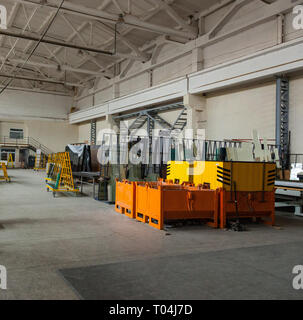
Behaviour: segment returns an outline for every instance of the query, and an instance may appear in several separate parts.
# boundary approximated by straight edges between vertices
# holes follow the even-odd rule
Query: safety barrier
[[[7,168],[5,164],[6,163],[0,163],[0,170],[2,170],[3,174],[3,176],[0,176],[0,181],[12,182],[11,181],[10,177],[9,177],[7,172]]]
[[[130,218],[135,219],[136,217],[136,212],[135,208],[136,202],[136,187],[134,182],[129,182],[131,181],[124,180],[120,183],[118,179],[116,179],[116,197],[115,210],[120,213],[124,214]]]
[[[34,171],[39,171],[43,170],[42,171],[46,170],[47,165],[46,156],[40,153],[41,154],[36,154],[35,159],[35,164]]]
[[[9,157],[7,163],[7,168],[11,168],[10,169],[14,168],[14,163],[13,156],[10,152]]]
[[[49,154],[48,160],[46,174],[47,172],[47,177],[44,179],[47,181],[56,181],[58,176],[59,171],[61,166],[61,164],[59,160],[59,154],[51,154],[50,156]]]
[[[46,183],[47,191],[52,191],[55,198],[56,192],[69,192],[78,193],[80,190],[75,188],[74,183],[71,167],[70,157],[68,152],[63,153],[59,153],[52,155],[49,161],[53,161],[54,162],[49,162],[47,175],[46,179]]]

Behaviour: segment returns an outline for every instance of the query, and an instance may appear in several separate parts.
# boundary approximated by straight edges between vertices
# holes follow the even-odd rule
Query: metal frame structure
[[[75,188],[73,176],[71,166],[70,156],[68,152],[64,152],[62,153],[58,153],[54,155],[52,164],[55,168],[54,172],[53,172],[55,180],[49,179],[49,177],[46,178],[46,188],[48,192],[52,190],[54,198],[58,192],[69,193],[79,193],[80,191],[79,189]]]
[[[49,81],[47,85],[54,84],[61,85],[61,79],[50,75],[44,68],[48,69],[53,67],[67,72],[70,78],[76,79],[76,81],[64,81],[63,85],[68,89],[81,86],[87,82],[88,78],[79,77],[79,73],[96,78],[100,77],[111,78],[115,76],[110,69],[116,64],[126,60],[146,62],[151,59],[151,54],[147,53],[127,38],[127,34],[135,29],[143,30],[160,35],[173,36],[187,41],[196,38],[198,34],[198,29],[194,24],[187,21],[172,7],[174,0],[164,1],[160,0],[144,1],[144,5],[148,7],[145,14],[138,16],[137,11],[140,7],[132,0],[128,0],[126,11],[118,0],[105,0],[96,8],[65,1],[61,7],[57,19],[72,31],[66,39],[59,39],[50,35],[45,39],[41,40],[39,36],[46,28],[53,17],[60,4],[60,0],[51,0],[40,2],[21,0],[6,0],[12,3],[7,22],[8,30],[0,30],[0,46],[8,50],[7,54],[1,55],[2,63],[0,71],[4,68],[14,70],[20,63],[11,64],[13,54],[19,56],[26,63],[21,72],[31,72],[31,76],[24,74],[19,75],[23,85],[34,88],[32,84]],[[178,28],[151,23],[148,20],[162,11],[166,12],[171,19],[175,22]],[[76,65],[72,62],[62,58],[62,49],[65,49],[65,58],[70,49],[75,49],[82,53],[83,59]],[[26,61],[26,56],[35,42],[40,40],[43,47],[43,54],[39,53],[33,55],[34,61]],[[94,32],[105,39],[100,45],[95,45],[92,40]],[[36,31],[32,26],[43,13],[45,19]],[[116,41],[127,47],[129,52],[125,53],[117,50]],[[29,41],[21,52],[17,46],[20,39]],[[85,69],[81,67],[88,62],[97,67],[97,71],[93,72],[90,68]],[[16,26],[15,21],[22,15],[25,22],[23,26]],[[106,59],[106,65],[98,58],[107,55],[111,60]],[[78,27],[72,17],[80,18],[82,22]],[[123,32],[118,32],[117,28],[119,24],[124,26]],[[107,10],[110,5],[116,13],[109,13]],[[10,46],[4,46],[8,39],[17,39],[9,42]],[[2,73],[2,77],[6,78],[11,72]],[[46,7],[50,13],[45,17]],[[110,49],[113,45],[115,50]]]
[[[32,137],[23,137],[23,139],[12,139],[9,137],[4,136],[0,136],[0,149],[1,147],[20,148],[28,148],[34,151],[38,149],[40,149],[44,155],[48,155],[52,153],[50,149],[43,145]]]
[[[278,77],[276,83],[276,143],[279,147],[281,163],[283,169],[288,169],[289,167],[290,138],[289,127],[289,79],[282,77]]]
[[[149,155],[155,157],[156,152],[160,154],[160,159],[163,159],[168,156],[167,152],[171,152],[174,148],[181,158],[174,160],[187,161],[193,161],[193,157],[195,161],[216,161],[220,160],[219,151],[222,148],[242,148],[242,141],[224,140],[226,141],[207,140],[187,139],[176,137],[167,136],[156,137],[158,141],[154,144],[147,144],[148,141],[152,140],[152,136],[140,136],[140,138],[144,148]],[[118,163],[122,163],[129,151],[130,145],[133,141],[138,141],[135,133],[129,136],[122,136],[119,134],[105,133],[103,136],[102,146],[104,146],[101,157],[101,159],[110,155],[111,159],[115,159]],[[275,145],[268,145],[269,151],[274,153]],[[193,155],[193,145],[196,145],[196,150]]]
[[[27,61],[18,80],[18,87],[40,91],[47,86],[52,92],[58,92],[58,85],[62,93],[79,95],[87,91],[78,90],[73,92],[74,87],[80,88],[90,80],[102,78],[115,79],[114,84],[121,79],[127,79],[135,74],[153,69],[165,64],[173,58],[177,58],[193,50],[193,39],[198,50],[268,20],[290,10],[294,3],[290,0],[264,1],[265,5],[262,16],[228,33],[220,32],[238,11],[251,1],[245,0],[221,0],[208,7],[201,7],[190,15],[190,10],[186,5],[173,0],[143,0],[139,2],[132,0],[125,1],[117,0],[103,0],[97,8],[88,7],[83,0],[83,4],[75,4],[70,1],[65,1],[55,22],[62,23],[63,28],[67,27],[71,32],[59,37],[50,33],[41,45],[41,50],[33,55],[33,60]],[[5,68],[7,72],[2,72],[2,78],[9,76],[16,67],[20,65],[20,61],[25,62],[27,56],[35,42],[47,27],[60,3],[59,0],[38,1],[24,0],[5,0],[12,4],[7,21],[8,29],[0,35],[0,41],[2,65],[0,71]],[[205,32],[203,28],[203,21],[206,16],[226,6],[230,6],[224,15],[217,20],[212,30]],[[159,53],[168,42],[182,47],[174,57],[158,61]],[[135,30],[145,31],[151,34],[143,45],[139,45],[128,35]],[[164,12],[170,20],[171,24],[160,24],[149,20]],[[140,71],[129,74],[134,61],[144,62]],[[18,45],[20,38],[27,41],[24,49],[20,49]],[[103,38],[99,44],[93,43],[94,34]],[[80,59],[66,59],[78,51]],[[112,72],[120,63],[125,63],[118,73]],[[112,56],[110,49],[118,42],[117,51]],[[50,74],[48,69],[59,69],[58,74]],[[76,25],[74,18],[80,19],[80,24]],[[121,51],[121,45],[126,49]],[[39,17],[43,19],[40,24]],[[303,3],[299,0],[297,4]],[[24,20],[24,24],[19,23]]]
[[[97,135],[97,124],[96,120],[91,120],[91,130],[90,141],[92,145],[96,145]]]
[[[152,134],[152,130],[155,129],[156,122],[162,129],[170,132],[174,130],[183,130],[187,123],[187,110],[185,106],[181,102],[177,102],[166,105],[136,112],[122,115],[114,116],[113,118],[117,124],[119,128],[124,127],[128,132],[132,131],[135,132],[143,127],[147,122],[147,131],[150,137]],[[175,122],[171,124],[161,117],[160,113],[168,111],[179,110],[177,109],[181,109],[181,111]],[[129,126],[126,126],[124,121],[135,118]]]

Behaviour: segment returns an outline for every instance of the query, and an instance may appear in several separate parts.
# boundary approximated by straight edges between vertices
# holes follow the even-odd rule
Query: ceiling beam
[[[32,56],[32,58],[42,59],[47,63],[55,63],[55,61],[49,58],[44,55],[40,54],[37,52],[35,52]],[[25,59],[27,58],[27,54],[17,48],[14,49],[15,58],[20,59]],[[10,47],[6,45],[1,47],[0,48],[0,57],[2,53],[5,56],[10,49]],[[43,45],[45,45],[44,43]],[[58,64],[60,64],[59,62]]]
[[[121,78],[125,77],[128,72],[132,67],[134,63],[135,62],[131,60],[130,59],[124,68],[121,72],[119,76],[121,77],[119,78]]]
[[[150,58],[151,57],[147,54],[141,51],[140,50],[139,48],[126,38],[118,32],[117,33],[117,39],[118,39],[123,43],[130,49],[134,52],[137,57],[144,62],[148,61]],[[108,34],[114,37],[115,35],[115,30],[102,23],[98,23],[100,24],[96,24],[97,27]]]
[[[73,40],[77,35],[77,33],[79,33],[83,31],[87,26],[89,23],[88,21],[84,21],[66,40],[66,42],[69,42]],[[111,0],[104,0],[104,2],[96,9],[100,10],[104,10],[111,2]],[[54,54],[58,54],[63,48],[61,47],[57,47],[53,52]]]
[[[218,32],[223,28],[238,11],[245,5],[250,2],[252,1],[250,0],[236,0],[232,6],[229,9],[223,16],[216,24],[209,33],[209,38],[211,38],[215,37]]]
[[[139,51],[136,47],[127,40],[122,37],[121,38],[117,32],[117,38],[121,40],[130,48],[133,50],[136,55],[136,56],[130,54],[130,55],[115,52],[114,56],[117,57],[133,59],[134,60],[147,61],[148,59],[147,55],[145,55]],[[88,46],[83,36],[69,20],[66,16],[66,14],[61,14],[61,16],[68,25],[72,30],[74,32],[75,32],[78,37],[83,44],[83,45],[87,47]],[[104,30],[108,30],[106,31],[111,35],[115,35],[115,31],[103,24],[100,24],[100,26],[101,30],[104,26]],[[93,56],[91,61],[95,61]]]
[[[194,38],[198,36],[198,28],[194,27],[190,25],[177,13],[175,9],[164,0],[152,0],[158,5],[163,5],[164,9],[167,13],[182,29],[186,30],[191,33]]]
[[[39,29],[36,33],[38,34],[42,33],[45,29],[46,27],[53,18],[55,13],[55,11],[53,12],[51,12],[48,17],[47,17],[41,25]],[[35,41],[29,41],[25,47],[23,51],[26,53],[34,42]]]
[[[81,87],[83,86],[76,83],[67,82],[58,80],[47,79],[43,78],[39,78],[24,76],[21,75],[15,76],[12,74],[0,73],[0,77],[3,77],[13,79],[23,80],[39,82],[55,84],[70,86],[77,87]]]
[[[223,34],[220,34],[213,38],[209,40],[209,34],[202,35],[194,41],[189,42],[183,46],[182,50],[171,56],[152,65],[151,62],[146,63],[143,68],[138,71],[125,76],[123,79],[112,79],[117,83],[128,80],[155,68],[158,68],[187,54],[191,52],[195,48],[204,48],[210,45],[229,38],[244,31],[266,22],[271,20],[275,18],[279,14],[292,11],[293,5],[293,0],[278,0],[272,4],[271,4],[259,9],[258,14],[256,19],[252,21],[249,21],[240,26],[233,29]],[[104,88],[100,88],[95,91],[88,94],[83,95],[74,99],[80,100],[96,93],[101,92]],[[297,4],[303,4],[303,0],[297,0]]]
[[[227,6],[233,2],[237,1],[235,0],[221,0],[213,5],[199,12],[194,15],[194,19],[197,20],[199,19],[207,16],[226,6]]]
[[[75,15],[81,16],[85,16],[89,15],[96,18],[103,19],[107,21],[111,21],[113,23],[117,22],[119,20],[119,16],[118,14],[114,14],[108,13],[104,11],[96,12],[96,9],[92,8],[86,7],[82,5],[73,4],[71,1],[65,1],[62,6],[60,11],[63,12],[68,12]],[[61,0],[52,0],[42,1],[41,3],[29,0],[7,0],[7,1],[20,3],[23,4],[34,6],[44,7],[48,7],[56,9],[60,6],[61,2]]]
[[[112,0],[113,3],[120,12],[122,15],[124,12],[121,6],[118,2],[117,0]]]
[[[127,14],[123,16],[123,22],[127,25],[133,26],[134,27],[138,29],[144,30],[160,34],[164,34],[174,36],[180,37],[188,39],[195,39],[196,35],[191,32],[187,31],[181,31],[160,25],[156,25],[145,21],[140,20],[138,17],[131,15]]]
[[[76,28],[68,18],[62,13],[60,16],[65,22],[72,30],[72,31],[76,33],[77,36],[83,44],[84,46],[88,46],[88,45],[85,40],[81,33],[76,30]],[[97,61],[95,57],[93,57],[92,62],[94,62],[100,69],[104,67]],[[51,54],[53,53],[51,52],[50,52]]]
[[[70,71],[78,73],[88,74],[91,75],[98,76],[105,75],[97,71],[88,70],[84,69],[74,68],[70,66],[66,65],[62,65],[61,67],[60,65],[61,71]],[[54,64],[38,62],[31,61],[27,61],[26,63],[27,65],[40,67],[54,69],[58,69],[58,65]],[[15,64],[21,64],[25,62],[23,59],[8,59],[9,62]],[[0,59],[2,59],[5,57],[1,57],[0,55]]]
[[[144,21],[147,21],[158,13],[163,9],[162,6],[157,6],[159,7],[155,7],[150,10],[142,17],[140,18]],[[111,39],[110,39],[103,44],[98,47],[105,49],[112,44],[115,39],[113,38],[115,37],[111,37]],[[121,35],[125,37],[126,35],[134,30],[134,27],[130,27],[125,30],[126,31],[121,32]],[[87,62],[90,60],[89,57],[85,57],[77,66],[77,67],[81,67]],[[111,64],[105,68],[100,70],[100,72],[103,71],[107,70],[113,66],[113,64]],[[170,3],[173,3],[174,1],[175,0],[171,0]],[[122,59],[117,62],[119,62],[123,61],[123,59]],[[141,51],[144,51],[142,48],[141,49]]]
[[[34,17],[36,13],[38,10],[38,8],[34,8],[34,9],[31,14],[31,16],[27,18],[27,21],[21,32],[23,35],[27,28],[30,28],[30,23]],[[0,71],[1,71],[6,61],[9,57],[10,55],[14,50],[18,43],[20,39],[21,38],[17,38],[17,39],[13,45],[11,47],[8,53],[7,52],[6,58],[2,61],[2,65],[0,67]]]
[[[19,3],[15,3],[13,7],[12,8],[11,13],[8,18],[7,25],[8,28],[12,26],[12,24],[16,17],[18,13],[20,6],[20,4]],[[1,48],[4,42],[5,36],[0,36],[0,46]]]
[[[69,14],[85,17],[95,20],[99,20],[105,22],[112,23],[110,24],[122,23],[133,27],[139,29],[151,32],[181,37],[189,39],[194,39],[195,37],[191,32],[187,31],[182,31],[176,30],[172,28],[143,21],[136,17],[129,14],[125,14],[121,15],[108,13],[103,10],[98,10],[93,8],[89,8],[81,5],[73,4],[70,2],[65,2],[62,7],[61,12],[65,12]],[[57,0],[49,0],[44,4],[39,3],[27,0],[8,0],[8,1],[21,3],[29,5],[38,6],[46,6],[55,9],[57,9],[61,2]]]
[[[9,90],[16,91],[32,92],[44,94],[49,94],[63,96],[67,96],[71,97],[73,92],[72,90],[59,91],[55,89],[53,90],[32,89],[31,89],[23,87],[14,86],[10,86],[6,88]],[[0,89],[4,88],[6,86],[0,85]]]
[[[0,31],[0,35],[4,35],[10,37],[18,38],[38,42],[50,44],[74,49],[79,50],[87,51],[105,55],[109,56],[113,56],[113,52],[106,51],[91,47],[81,46],[70,43],[55,40],[47,39],[40,39],[39,37],[31,35],[18,33],[13,32],[1,29]]]

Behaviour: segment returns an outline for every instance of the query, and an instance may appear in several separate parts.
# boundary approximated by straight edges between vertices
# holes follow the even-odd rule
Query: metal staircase
[[[47,156],[48,155],[52,153],[54,153],[48,148],[35,139],[31,137],[26,137],[22,139],[12,139],[8,137],[4,136],[0,136],[0,147],[21,148],[26,148],[30,149],[35,152],[38,150],[41,150],[41,153]]]
[[[181,112],[180,114],[173,125],[173,129],[171,130],[178,130],[183,131],[187,123],[187,110],[185,107]]]
[[[165,130],[169,132],[173,130],[181,130],[181,131],[185,128],[187,121],[187,111],[182,102],[176,102],[165,106],[157,107],[128,114],[122,115],[114,116],[114,119],[119,127],[122,122],[126,120],[135,119],[128,128],[122,125],[123,131],[128,134],[131,130],[134,133],[141,128],[147,123],[147,129],[150,136],[152,136],[152,131],[155,127],[156,122],[163,130]],[[173,124],[171,124],[160,116],[161,113],[168,111],[176,110],[178,109],[182,109],[180,114],[176,120]]]
[[[149,114],[153,121],[159,124],[163,129],[167,129],[170,130],[172,129],[172,125],[165,120],[161,117],[160,118],[159,114],[152,112],[149,113]]]
[[[146,116],[144,115],[146,114],[141,114],[141,115],[137,117],[135,121],[133,122],[129,128],[130,132],[132,130],[136,130],[135,131],[143,127],[147,120]]]

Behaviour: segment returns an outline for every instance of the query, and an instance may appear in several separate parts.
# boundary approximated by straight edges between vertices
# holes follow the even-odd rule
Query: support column
[[[285,29],[285,16],[283,14],[279,14],[277,18],[277,29],[278,27],[277,34],[277,43],[278,45],[284,43]]]
[[[201,35],[205,34],[205,17],[200,17],[198,22],[199,36],[203,36]]]
[[[97,124],[96,119],[92,120],[91,121],[91,128],[90,141],[91,145],[96,145],[97,135],[97,127],[96,129]]]
[[[283,169],[288,169],[289,163],[289,155],[290,149],[289,142],[290,144],[289,129],[289,80],[286,78],[279,77],[281,78],[277,78],[276,85],[276,143],[279,147],[281,162]]]
[[[21,149],[17,148],[15,150],[15,167],[19,168],[20,166],[20,150]]]
[[[192,72],[197,72],[203,69],[203,49],[201,48],[194,48],[192,52]]]
[[[207,123],[207,116],[206,99],[204,96],[200,95],[195,95],[189,94],[185,96],[184,97],[184,105],[187,109],[187,122],[186,129],[193,129],[195,133],[199,129],[205,129],[206,131]]]
[[[120,94],[119,93],[119,84],[117,83],[113,83],[112,87],[113,93],[113,99],[119,98]]]
[[[113,130],[115,133],[119,133],[119,128],[115,121],[111,115],[107,115],[106,118],[106,120],[104,124],[100,130],[96,131],[97,134],[95,135],[97,136],[96,141],[97,146],[103,142],[103,134],[106,133],[113,133]]]

